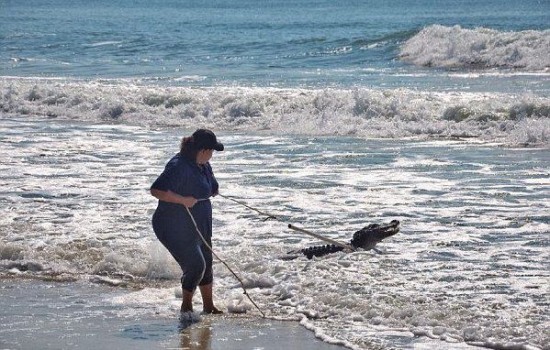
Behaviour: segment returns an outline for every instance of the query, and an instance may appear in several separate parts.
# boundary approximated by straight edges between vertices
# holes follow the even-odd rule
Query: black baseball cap
[[[224,146],[222,143],[218,142],[216,137],[214,133],[210,130],[206,129],[197,129],[192,136],[195,144],[198,149],[213,149],[217,151],[224,151]]]

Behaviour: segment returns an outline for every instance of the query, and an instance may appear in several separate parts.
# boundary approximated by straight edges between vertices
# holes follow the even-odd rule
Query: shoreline
[[[83,281],[63,282],[44,281],[37,279],[0,278],[0,349],[21,349],[38,348],[42,349],[107,348],[124,350],[137,349],[257,349],[272,350],[284,348],[311,350],[337,350],[345,347],[327,343],[315,337],[314,333],[295,322],[236,316],[232,314],[216,315],[201,315],[199,322],[190,325],[179,323],[175,312],[172,318],[150,312],[143,313],[138,310],[123,310],[129,307],[109,303],[108,299],[127,292],[123,289]]]
[[[217,350],[246,349],[278,350],[283,348],[306,350],[333,350],[354,349],[377,350],[388,349],[394,347],[426,350],[436,348],[448,350],[469,350],[477,347],[464,343],[448,343],[428,337],[418,337],[402,330],[384,331],[370,336],[385,340],[385,345],[373,344],[364,348],[351,345],[345,346],[346,340],[326,339],[324,335],[318,334],[306,320],[281,320],[227,313],[220,315],[198,315],[198,322],[180,321],[177,310],[172,310],[171,317],[159,308],[151,308],[151,304],[138,307],[112,303],[116,298],[125,296],[136,289],[105,284],[90,280],[47,280],[31,277],[1,276],[0,283],[0,350],[29,349],[85,349],[98,348],[128,350],[172,349]]]

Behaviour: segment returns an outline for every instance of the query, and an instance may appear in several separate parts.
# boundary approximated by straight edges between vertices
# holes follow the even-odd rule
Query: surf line
[[[313,232],[298,227],[289,223],[287,227],[295,231],[303,233],[309,235],[326,242],[342,247],[347,250],[355,251],[355,248],[351,245],[340,242],[327,237],[322,236]],[[229,200],[241,205],[262,215],[267,217],[263,220],[274,219],[281,222],[283,221],[276,216],[250,206],[243,202],[238,200],[231,197],[220,194],[217,194],[222,197]]]
[[[215,253],[212,248],[208,243],[201,232],[193,216],[188,207],[185,208],[190,217],[199,236],[205,245],[210,251],[213,255],[217,259],[228,269],[239,282],[244,292],[244,296],[245,294],[249,300],[255,307],[259,311],[263,318],[267,318],[264,313],[254,301],[248,293],[241,278],[232,270],[230,266]]]

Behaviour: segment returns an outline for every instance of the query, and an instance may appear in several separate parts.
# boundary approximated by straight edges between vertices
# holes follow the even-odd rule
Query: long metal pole
[[[319,239],[332,244],[343,247],[345,249],[355,250],[352,246],[332,239],[327,237],[322,236],[313,232],[295,226],[291,224],[288,224],[288,228],[296,231],[301,232]]]
[[[351,245],[340,242],[320,235],[295,226],[291,224],[288,224],[288,228],[314,237],[329,243],[337,245],[342,247],[345,249],[355,250]],[[276,220],[281,221],[279,218],[274,215],[264,212],[250,206],[243,202],[227,196],[219,194],[220,196],[224,198],[232,201],[258,213],[267,216],[267,219],[272,218]]]

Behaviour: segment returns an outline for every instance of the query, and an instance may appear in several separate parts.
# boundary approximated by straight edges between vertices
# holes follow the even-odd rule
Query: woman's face
[[[202,150],[200,150],[197,155],[197,163],[200,164],[204,164],[208,162],[212,157],[214,149],[204,149]]]

